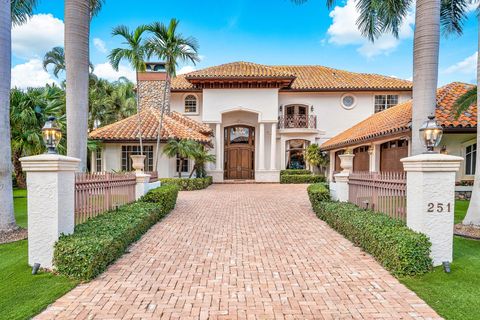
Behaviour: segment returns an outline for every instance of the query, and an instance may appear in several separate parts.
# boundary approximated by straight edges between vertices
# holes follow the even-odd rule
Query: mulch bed
[[[26,239],[28,235],[27,229],[22,228],[19,228],[5,232],[0,232],[0,244],[8,243]]]
[[[480,240],[480,227],[471,225],[464,225],[460,223],[455,225],[454,230],[454,234],[460,236],[473,239]]]

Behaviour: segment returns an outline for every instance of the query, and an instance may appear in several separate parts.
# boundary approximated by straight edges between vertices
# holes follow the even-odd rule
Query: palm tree
[[[137,76],[137,86],[138,84],[138,72],[144,72],[146,69],[146,65],[147,51],[143,35],[148,29],[146,25],[141,25],[131,32],[125,25],[121,25],[114,28],[112,32],[112,36],[121,36],[124,41],[125,48],[116,48],[112,50],[108,57],[113,68],[118,71],[121,60],[127,60],[132,67],[136,70]],[[141,131],[142,126],[139,105],[139,95],[137,91],[137,100],[138,128],[138,133],[140,145],[140,154],[143,155],[143,147]]]
[[[86,171],[87,159],[88,110],[89,68],[89,45],[90,23],[91,18],[97,14],[101,8],[104,0],[65,0],[65,44],[66,88],[67,136],[68,134],[67,147],[67,151],[68,155],[80,159],[80,171]]]
[[[210,154],[203,144],[196,142],[195,147],[192,153],[192,157],[194,161],[194,166],[189,176],[190,179],[195,171],[196,173],[196,177],[198,178],[202,178],[206,176],[205,164],[210,163],[214,163],[216,159],[214,155]]]
[[[161,107],[161,115],[159,121],[159,128],[157,136],[156,153],[154,163],[154,169],[156,172],[160,145],[161,133],[163,125],[164,111],[169,109],[169,97],[167,100],[167,95],[170,91],[170,77],[176,77],[176,69],[180,62],[192,62],[194,65],[200,61],[198,54],[198,43],[196,39],[192,37],[182,37],[184,36],[176,31],[180,21],[171,18],[169,25],[167,26],[160,22],[156,22],[148,26],[148,30],[154,35],[147,41],[146,45],[148,52],[148,56],[156,56],[164,60],[166,64],[167,77],[163,94],[163,104]]]
[[[178,171],[178,177],[181,178],[181,174],[182,170],[183,162],[186,159],[191,158],[195,151],[196,146],[196,142],[192,140],[182,140],[170,139],[165,146],[163,153],[171,158],[178,156],[179,160]]]
[[[53,48],[44,55],[43,62],[43,67],[45,71],[48,71],[48,68],[51,64],[53,67],[53,73],[56,78],[58,78],[60,72],[65,72],[65,57],[64,48],[59,46]],[[93,73],[94,69],[93,63],[89,62],[90,73]]]

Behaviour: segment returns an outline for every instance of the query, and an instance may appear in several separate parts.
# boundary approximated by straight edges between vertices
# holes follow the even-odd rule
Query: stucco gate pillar
[[[35,156],[21,158],[22,168],[26,172],[28,196],[27,200],[28,212],[28,263],[32,266],[38,262],[42,268],[53,269],[53,259],[54,245],[61,234],[71,234],[74,230],[74,217],[75,173],[78,169],[81,160],[56,154],[44,154]]]
[[[455,173],[459,170],[461,162],[463,158],[455,156],[429,153],[431,154],[423,154],[401,159],[404,165],[404,169],[407,173],[407,226],[413,230],[426,234],[430,239],[432,246],[431,255],[434,267],[440,265],[444,262],[451,262],[453,258],[453,242],[455,191]]]
[[[353,171],[353,162],[354,154],[350,153],[344,153],[346,154],[339,155],[341,163],[340,165],[343,170],[339,173],[334,175],[335,183],[332,183],[330,189],[331,193],[331,197],[335,200],[343,202],[347,202],[349,199],[349,185],[348,185],[350,173]]]

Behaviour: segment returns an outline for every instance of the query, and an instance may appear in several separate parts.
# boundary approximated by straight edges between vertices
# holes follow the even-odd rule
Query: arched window
[[[187,113],[197,113],[197,97],[193,95],[187,95],[185,98],[185,107],[184,112]]]

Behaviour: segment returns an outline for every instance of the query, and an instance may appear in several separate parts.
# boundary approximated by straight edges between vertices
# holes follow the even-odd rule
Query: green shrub
[[[137,240],[154,224],[167,214],[174,208],[178,192],[178,188],[174,186],[164,186],[152,190],[140,201],[120,207],[118,210],[108,212],[88,220],[84,223],[76,226],[74,234],[61,236],[55,245],[54,254],[54,263],[59,273],[81,280],[91,280],[105,270],[108,266],[122,255],[130,244]]]
[[[325,201],[330,201],[330,193],[329,189],[327,185],[323,183],[318,183],[314,184],[311,184],[307,189],[310,201],[314,207],[320,203],[320,202]]]
[[[188,191],[204,189],[213,183],[213,178],[210,176],[203,178],[162,178],[158,180],[163,184],[168,185],[177,185],[183,191]]]
[[[311,175],[312,173],[311,171],[304,169],[287,169],[285,170],[281,170],[280,172],[280,176],[287,175]]]
[[[395,276],[406,276],[423,274],[431,270],[432,266],[430,255],[431,244],[427,237],[423,234],[415,232],[408,228],[403,221],[391,218],[386,215],[368,210],[363,210],[352,204],[327,201],[325,188],[320,185],[309,186],[308,191],[312,206],[318,217],[326,222],[333,228],[364,250],[372,255],[388,270]]]
[[[325,182],[325,179],[326,180],[324,176],[309,174],[305,174],[285,175],[285,174],[280,176],[280,183],[285,184],[305,184],[316,183]]]

